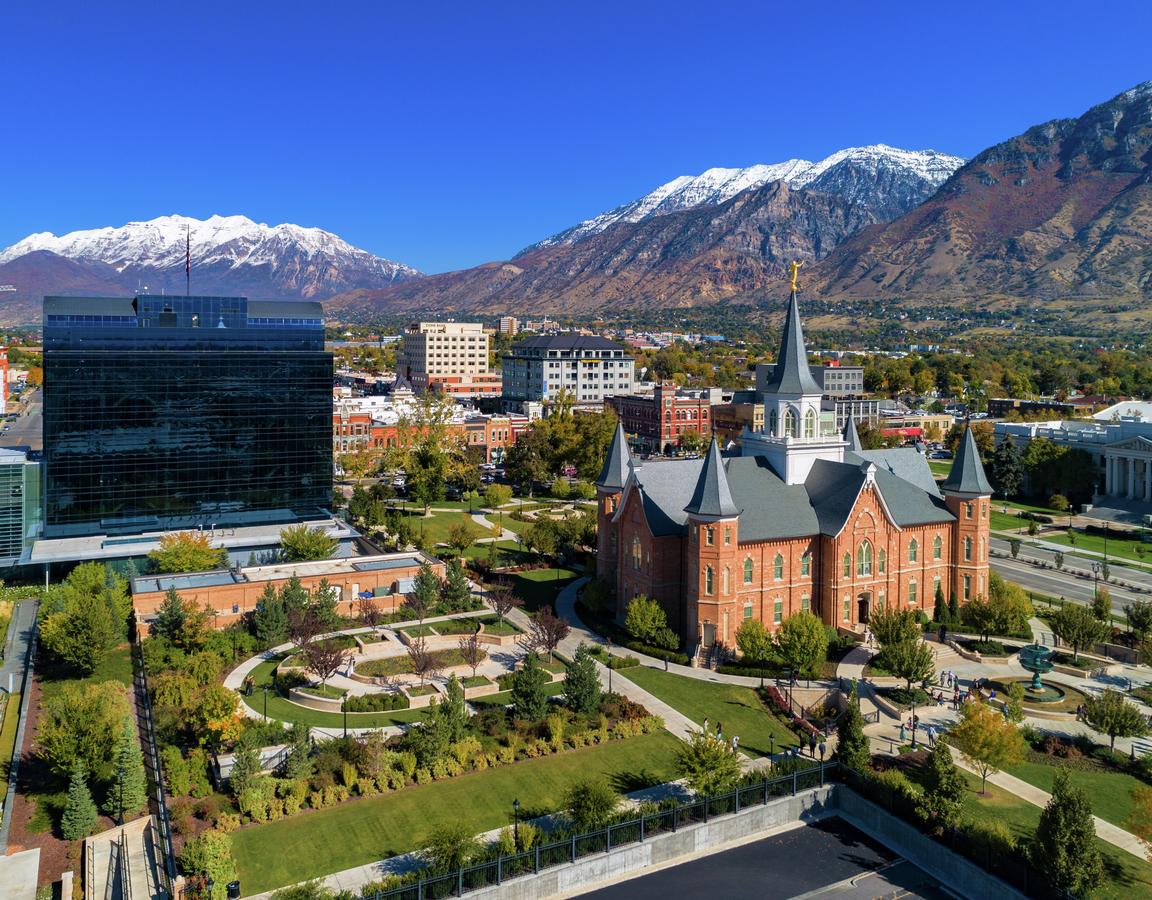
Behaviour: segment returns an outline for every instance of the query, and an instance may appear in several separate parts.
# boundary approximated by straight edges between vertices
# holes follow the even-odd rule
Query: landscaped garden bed
[[[356,664],[354,673],[365,678],[392,677],[399,675],[412,674],[414,671],[412,657],[406,654],[361,661]],[[459,648],[451,647],[428,651],[436,668],[441,670],[467,665]]]
[[[431,684],[425,684],[423,685],[403,685],[401,689],[410,697],[415,698],[436,695],[438,692],[435,686]]]

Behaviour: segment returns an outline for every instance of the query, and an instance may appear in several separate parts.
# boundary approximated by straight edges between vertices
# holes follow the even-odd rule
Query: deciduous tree
[[[1110,736],[1110,749],[1115,750],[1115,738],[1120,737],[1142,737],[1148,733],[1148,726],[1144,716],[1138,708],[1127,700],[1119,691],[1107,688],[1095,696],[1089,696],[1085,704],[1084,719],[1095,730]]]
[[[961,718],[950,734],[950,738],[965,758],[982,776],[982,794],[986,792],[986,781],[988,776],[1022,760],[1024,753],[1024,739],[1017,727],[986,703],[977,701],[964,704],[961,708]]]
[[[159,547],[148,554],[153,570],[158,573],[178,573],[195,572],[228,567],[228,556],[226,548],[212,546],[209,534],[205,532],[182,531],[162,535],[159,540]]]
[[[913,682],[923,682],[929,680],[934,672],[934,656],[932,650],[924,641],[917,639],[888,645],[883,650],[885,666],[895,675],[906,680],[906,685],[910,690]]]
[[[827,631],[819,618],[811,612],[799,611],[785,619],[776,635],[776,646],[781,656],[787,664],[795,670],[812,677],[818,676],[826,658],[828,641]]]
[[[80,762],[86,771],[98,771],[111,759],[124,720],[130,713],[126,688],[117,682],[107,681],[99,683],[65,682],[58,692],[45,699],[39,734],[40,753],[58,774],[70,773],[76,762]]]
[[[351,649],[345,646],[337,639],[310,641],[302,652],[308,668],[320,677],[322,684],[325,684],[330,677],[346,666],[351,654]]]
[[[567,816],[575,829],[581,832],[591,831],[604,826],[619,806],[621,796],[601,777],[577,782],[567,790],[564,800]]]
[[[551,607],[544,607],[533,618],[529,630],[524,639],[525,644],[536,653],[547,653],[550,662],[557,646],[567,637],[571,630],[567,622],[556,615]]]
[[[462,636],[458,639],[458,647],[463,662],[471,668],[473,677],[476,677],[478,667],[487,656],[477,632]]]
[[[407,649],[411,671],[419,677],[421,686],[425,683],[426,679],[433,677],[440,672],[441,668],[438,658],[428,647],[426,639],[422,636],[409,640]]]
[[[304,523],[283,528],[280,533],[280,552],[283,559],[288,562],[300,562],[329,559],[335,552],[339,544],[338,539],[329,535],[323,527],[310,527]]]
[[[745,659],[757,666],[764,667],[773,659],[775,651],[775,644],[772,635],[758,619],[747,619],[740,624],[735,634],[737,647]]]
[[[907,609],[902,610],[890,605],[870,613],[868,626],[882,649],[891,644],[918,639],[921,634],[914,611]]]
[[[1051,622],[1054,633],[1063,641],[1072,646],[1074,650],[1074,659],[1078,659],[1079,649],[1089,648],[1105,638],[1106,632],[1105,626],[1095,618],[1089,609],[1081,605],[1073,603],[1066,603],[1052,615]]]
[[[1152,627],[1152,602],[1146,601],[1135,601],[1124,606],[1124,610],[1129,628],[1136,637],[1139,643],[1143,643]]]
[[[501,582],[492,586],[488,595],[488,603],[496,613],[501,624],[503,624],[505,616],[512,610],[523,606],[523,600],[515,594],[511,587],[507,583]]]
[[[714,795],[731,789],[737,784],[742,773],[742,757],[731,749],[731,743],[716,738],[714,734],[691,730],[686,738],[680,740],[676,752],[677,773],[696,795]]]

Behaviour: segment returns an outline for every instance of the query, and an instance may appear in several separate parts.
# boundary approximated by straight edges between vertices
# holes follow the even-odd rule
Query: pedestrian
[[[722,723],[718,720],[717,722],[716,735],[719,740],[722,733]]]
[[[731,748],[732,746],[732,752],[736,753],[738,749],[739,741],[740,740],[738,735],[734,735],[732,739]]]
[[[704,719],[702,731],[706,734],[709,732],[709,720],[707,717]]]
[[[668,654],[665,654],[664,659],[664,669],[666,673],[669,669],[669,658]]]

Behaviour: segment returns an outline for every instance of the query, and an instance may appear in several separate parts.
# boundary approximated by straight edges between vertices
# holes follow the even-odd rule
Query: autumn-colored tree
[[[478,667],[487,656],[477,632],[462,636],[458,639],[458,646],[463,662],[471,668],[473,677],[476,677]]]
[[[532,650],[538,653],[547,653],[550,661],[557,646],[567,637],[571,630],[569,624],[564,620],[556,615],[551,607],[546,607],[538,612],[534,618],[527,634],[524,639],[525,644]]]
[[[989,705],[978,700],[963,705],[961,709],[961,720],[953,729],[950,736],[954,744],[964,757],[982,776],[982,794],[986,792],[987,777],[1023,759],[1025,743],[1020,730]]]
[[[181,531],[162,535],[159,540],[159,547],[148,554],[154,570],[159,573],[176,573],[195,572],[227,567],[228,563],[228,555],[225,547],[212,547],[210,535],[206,532]]]

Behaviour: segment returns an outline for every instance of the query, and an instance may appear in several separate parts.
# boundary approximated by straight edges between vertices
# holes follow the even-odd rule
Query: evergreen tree
[[[153,626],[154,633],[170,642],[175,643],[181,632],[185,621],[185,612],[183,602],[173,586],[167,592],[157,613]]]
[[[262,767],[259,752],[245,741],[240,741],[236,746],[232,769],[229,776],[229,788],[234,797],[238,797],[252,786],[255,781],[262,773]]]
[[[123,722],[121,734],[114,757],[113,780],[102,808],[103,812],[116,818],[122,810],[126,819],[144,807],[147,802],[147,779],[142,750],[130,717],[126,717]]]
[[[943,741],[938,741],[931,752],[924,770],[923,793],[919,807],[921,813],[928,822],[944,829],[952,829],[959,821],[967,789],[966,780],[955,764],[949,748]]]
[[[405,603],[415,614],[421,622],[435,606],[439,602],[441,586],[440,580],[430,566],[426,563],[421,563],[420,569],[413,581],[413,587]]]
[[[73,766],[66,804],[61,821],[61,836],[67,840],[75,840],[84,838],[91,834],[98,820],[98,812],[87,784],[83,765],[79,761]]]
[[[853,684],[847,711],[841,716],[838,725],[838,741],[837,756],[841,763],[848,768],[863,773],[871,763],[870,741],[864,732],[864,721],[859,709],[859,700],[856,685]]]
[[[571,666],[569,667],[565,682],[565,701],[567,706],[575,712],[588,714],[599,708],[601,689],[596,665],[586,645],[581,643],[576,652]]]
[[[948,606],[948,621],[954,623],[960,620],[960,611],[958,599],[955,593],[952,593],[949,599]]]
[[[288,620],[283,600],[275,585],[269,581],[258,601],[253,620],[254,633],[260,644],[267,647],[275,646],[286,641],[288,637]]]
[[[286,614],[290,616],[294,613],[302,613],[308,609],[311,599],[308,591],[301,583],[297,575],[292,575],[287,583],[281,591],[281,596]]]
[[[1095,827],[1090,803],[1083,789],[1072,787],[1067,770],[1057,768],[1054,773],[1054,782],[1051,797],[1041,816],[1034,835],[1031,855],[1036,869],[1045,873],[1054,889],[1077,896],[1084,896],[1101,883],[1104,876],[1103,860],[1096,839]]]
[[[316,623],[322,633],[336,629],[340,624],[340,618],[337,607],[337,591],[324,577],[318,584],[312,595],[311,606]]]
[[[935,599],[933,616],[933,620],[938,623],[947,623],[950,621],[948,617],[948,608],[945,601],[942,586],[937,584],[935,592]]]
[[[1005,437],[993,453],[992,460],[992,479],[996,486],[996,491],[1006,498],[1018,495],[1022,486],[1024,471],[1023,458],[1015,444],[1011,435]]]
[[[448,743],[455,743],[464,737],[469,718],[462,685],[456,675],[452,674],[446,683],[445,694],[439,705],[437,712],[443,723]]]
[[[282,765],[284,777],[291,780],[307,779],[313,774],[314,766],[311,757],[311,745],[309,728],[298,723],[292,727],[289,733],[289,751]]]
[[[458,559],[451,559],[446,564],[446,577],[443,588],[443,596],[444,602],[449,611],[466,610],[470,607],[472,598],[471,587],[466,572]]]
[[[523,666],[513,677],[511,696],[514,714],[518,718],[533,722],[537,722],[543,719],[547,710],[547,698],[545,687],[549,680],[548,674],[541,666],[538,656],[534,653],[530,653],[525,657]]]

